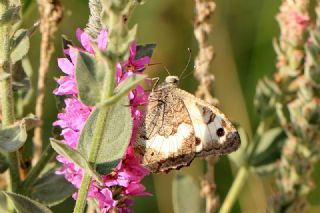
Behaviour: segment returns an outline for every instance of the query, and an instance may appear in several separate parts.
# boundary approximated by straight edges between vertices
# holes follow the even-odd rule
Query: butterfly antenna
[[[181,80],[182,80],[188,77],[192,74],[194,73],[192,72],[189,73],[181,78]]]
[[[168,74],[170,77],[172,75],[169,71],[167,67],[162,63],[151,63],[153,64],[148,64],[148,66],[158,65],[162,65],[165,70]]]
[[[192,53],[190,48],[188,48],[189,56],[188,61],[184,69],[180,75],[179,78],[180,79],[186,71],[190,63],[191,59]]]

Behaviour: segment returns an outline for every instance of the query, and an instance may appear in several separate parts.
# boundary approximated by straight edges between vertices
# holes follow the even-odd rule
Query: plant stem
[[[2,117],[2,126],[5,127],[14,124],[15,120],[14,109],[14,105],[12,87],[12,81],[10,61],[10,34],[11,28],[10,24],[2,24],[0,27],[0,76],[8,76],[0,80],[0,85]],[[14,153],[9,153],[10,171],[10,179],[11,189],[13,192],[17,192],[20,181],[19,166],[19,162],[17,156],[17,152],[12,152]],[[9,8],[9,0],[0,0],[0,14],[4,14]]]
[[[88,159],[89,163],[94,166],[101,142],[102,137],[104,133],[103,131],[106,123],[109,108],[105,106],[100,109],[93,136],[92,143]],[[115,75],[115,71],[116,69],[115,64],[117,64],[109,59],[107,59],[108,63],[107,64],[108,70],[106,73],[103,89],[104,92],[102,96],[102,100],[106,100],[112,96],[114,87]],[[86,203],[86,198],[91,181],[91,177],[89,173],[85,173],[78,193],[78,196],[74,210],[74,213],[83,213]]]
[[[246,159],[244,164],[241,166],[233,183],[225,199],[219,212],[220,213],[226,213],[230,212],[239,194],[243,187],[246,182],[248,176],[251,163],[252,160],[254,156],[259,143],[258,144],[258,140],[253,140],[254,143],[252,148]],[[258,133],[262,133],[266,127],[268,122],[264,121],[259,124],[257,131]]]
[[[22,189],[21,193],[24,194],[28,193],[30,185],[33,183],[42,171],[43,169],[47,164],[53,157],[55,154],[54,150],[53,149],[49,143],[46,148],[42,154],[41,157],[35,166],[31,169],[26,178],[22,184]]]
[[[227,195],[227,196],[224,201],[220,210],[219,213],[227,213],[231,212],[233,206],[238,197],[239,194],[243,188],[243,187],[246,182],[247,178],[249,174],[249,167],[245,165],[241,167],[232,185],[230,190]]]

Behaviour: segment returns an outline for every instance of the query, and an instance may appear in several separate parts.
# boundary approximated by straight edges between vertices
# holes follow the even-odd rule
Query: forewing
[[[194,131],[191,120],[186,107],[181,98],[175,95],[175,88],[164,88],[150,93],[149,101],[144,119],[138,131],[134,147],[135,151],[142,159],[142,164],[150,169],[151,172],[166,172],[172,169],[177,169],[181,167],[189,165],[195,156],[195,142]]]
[[[202,100],[197,98],[193,95],[185,91],[179,89],[176,93],[182,98],[189,113],[194,128],[196,140],[196,156],[205,156],[213,154],[218,155],[227,154],[234,151],[238,149],[240,145],[240,138],[238,133],[236,129],[232,124],[220,110],[215,107],[210,105]]]

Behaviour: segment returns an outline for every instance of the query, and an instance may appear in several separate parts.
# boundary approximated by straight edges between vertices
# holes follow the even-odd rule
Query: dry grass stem
[[[214,50],[213,46],[208,43],[208,37],[211,30],[210,19],[215,9],[215,3],[210,1],[202,0],[195,0],[194,34],[197,40],[199,48],[199,52],[195,60],[195,68],[194,75],[199,82],[198,88],[196,92],[196,96],[203,99],[209,103],[217,106],[217,102],[215,98],[213,98],[210,92],[214,81],[214,77],[209,71],[210,65],[214,58]],[[206,213],[210,213],[216,211],[219,205],[219,199],[215,193],[216,187],[214,180],[214,166],[218,159],[219,158],[215,156],[211,156],[206,159],[207,165],[207,171],[202,181],[201,195],[206,198]]]
[[[63,9],[61,4],[59,0],[38,0],[38,11],[39,9],[41,23],[40,24],[40,30],[42,34],[41,44],[40,51],[40,61],[37,91],[36,109],[35,110],[36,116],[41,120],[43,120],[44,108],[45,88],[50,60],[52,55],[54,51],[54,46],[52,40],[54,33],[56,32],[58,23],[61,21],[63,13]],[[34,151],[33,166],[39,159],[41,154],[42,146],[42,128],[38,126],[35,130],[33,141],[34,147]]]

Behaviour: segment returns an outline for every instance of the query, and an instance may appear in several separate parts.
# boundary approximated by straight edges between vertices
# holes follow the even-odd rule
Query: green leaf
[[[50,139],[51,144],[54,150],[59,154],[65,157],[77,165],[82,168],[88,173],[96,180],[100,183],[102,182],[102,180],[100,176],[96,173],[88,163],[84,157],[81,153],[65,144],[64,144],[59,141],[54,139]]]
[[[8,169],[9,165],[9,163],[7,159],[4,154],[0,151],[0,174],[4,172]]]
[[[131,112],[128,99],[126,96],[123,96],[116,104],[110,107],[106,120],[105,127],[103,131],[104,133],[101,139],[102,140],[97,157],[96,162],[96,171],[100,174],[104,175],[110,173],[115,166],[119,163],[126,151],[129,144],[132,132],[132,123]],[[87,121],[81,133],[80,138],[78,144],[78,148],[81,153],[88,159],[89,154],[93,136],[95,129],[98,116],[100,109],[97,109],[92,112]]]
[[[256,167],[273,163],[274,162],[280,158],[281,152],[282,147],[285,139],[286,139],[286,135],[284,131],[280,128],[273,128],[264,133],[259,140],[254,143],[258,143],[258,146],[253,157],[251,164],[252,166]]]
[[[14,204],[15,209],[20,213],[52,213],[52,211],[46,207],[39,203],[24,196],[10,192],[3,192],[5,191],[1,192],[4,193]]]
[[[27,116],[23,118],[23,122],[25,123],[26,129],[28,131],[36,127],[39,127],[41,124],[41,120],[40,120],[34,115],[32,114],[31,114],[27,115]]]
[[[151,57],[152,57],[154,50],[156,46],[156,44],[155,44],[151,43],[153,44],[137,45],[136,54],[136,55],[135,59],[139,59],[146,56]]]
[[[115,103],[124,96],[128,94],[129,90],[130,91],[138,85],[146,76],[144,75],[139,74],[135,74],[130,76],[129,76],[119,85],[115,88],[115,94],[110,98],[109,99],[98,104],[97,105],[98,108],[105,106],[111,105]]]
[[[24,29],[18,29],[13,36],[12,41],[11,48],[11,52],[10,57],[13,64],[22,59],[28,52],[30,47],[29,32],[28,30]]]
[[[13,152],[17,150],[21,147],[22,147],[25,142],[26,142],[27,136],[25,124],[24,122],[21,122],[14,125],[4,128],[0,129],[0,148],[9,152]]]
[[[0,14],[0,25],[4,25],[7,24],[11,25],[15,23],[20,20],[20,10],[21,6],[10,6],[10,8],[6,10],[3,14]]]
[[[99,61],[91,55],[87,53],[81,52],[79,51],[77,56],[76,71],[76,79],[78,87],[79,95],[80,100],[87,106],[93,106],[100,101],[101,97],[101,93],[103,86],[103,82],[105,74],[108,71],[103,60]]]
[[[237,129],[240,136],[241,141],[241,145],[240,147],[237,151],[230,153],[232,154],[227,155],[230,160],[236,165],[239,167],[245,163],[245,158],[246,160],[248,148],[250,143],[249,144],[249,139],[247,134],[245,130],[240,126],[238,124]]]
[[[31,190],[30,197],[35,200],[39,202],[48,206],[52,206],[56,205],[60,203],[69,197],[75,192],[76,192],[76,188],[69,182],[66,180],[64,176],[55,174],[56,169],[51,169],[53,170],[50,170],[41,177],[36,180],[31,187]]]
[[[173,208],[175,213],[199,213],[204,212],[204,203],[200,196],[200,191],[199,187],[194,181],[191,177],[180,174],[177,174],[174,180],[173,179],[172,190]]]
[[[25,71],[24,70],[22,63],[22,61],[18,61],[12,66],[12,71],[13,89],[14,91],[18,91],[19,90],[24,92],[22,93],[26,93],[30,87],[30,81]]]

